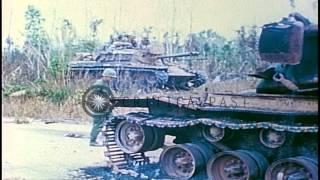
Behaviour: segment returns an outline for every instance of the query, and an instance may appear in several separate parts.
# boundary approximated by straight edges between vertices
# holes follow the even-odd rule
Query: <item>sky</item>
[[[2,45],[8,35],[12,38],[15,44],[20,45],[24,42],[25,20],[24,14],[28,5],[33,5],[40,10],[42,15],[46,20],[44,26],[49,35],[53,35],[60,26],[63,19],[69,19],[75,28],[78,36],[84,37],[89,35],[89,23],[94,19],[103,19],[103,23],[99,27],[99,39],[106,42],[115,28],[119,31],[134,32],[142,32],[143,27],[153,26],[154,36],[160,38],[166,32],[178,31],[183,36],[191,32],[198,32],[207,29],[211,29],[228,39],[235,37],[236,31],[242,26],[261,25],[271,22],[275,22],[286,16],[292,11],[296,11],[301,13],[312,21],[318,23],[318,0],[295,0],[295,8],[290,7],[290,0],[2,0],[2,38]]]

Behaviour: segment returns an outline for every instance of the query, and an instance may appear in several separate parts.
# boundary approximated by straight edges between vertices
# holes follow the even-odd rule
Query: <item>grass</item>
[[[74,100],[75,99],[70,99],[60,104],[54,103],[49,101],[44,98],[40,97],[25,98],[19,97],[12,98],[4,98],[2,102],[2,110],[3,116],[15,117],[15,119],[20,119],[24,117],[29,117],[31,118],[47,120],[48,119],[56,121],[74,121],[81,122],[86,121],[90,118],[82,109],[81,104]]]

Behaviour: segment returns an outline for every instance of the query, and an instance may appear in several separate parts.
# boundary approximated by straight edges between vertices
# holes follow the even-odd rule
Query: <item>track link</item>
[[[115,168],[122,169],[133,167],[149,163],[149,159],[147,158],[143,152],[133,153],[127,153],[123,152],[117,144],[115,138],[115,133],[116,125],[118,125],[114,122],[108,122],[105,126],[103,132],[103,133],[105,137],[105,147],[106,145],[105,157],[111,162],[111,166]]]
[[[126,115],[126,118],[120,116],[119,119],[124,119],[131,123],[136,123],[142,125],[153,127],[164,128],[174,128],[191,127],[199,124],[210,125],[208,126],[214,125],[220,128],[227,128],[235,130],[256,129],[272,129],[276,131],[284,132],[303,133],[318,133],[319,126],[315,125],[305,125],[295,124],[291,125],[272,122],[256,122],[237,119],[227,118],[220,118],[222,119],[214,118],[183,118],[163,117],[159,117],[150,115],[146,113],[131,113]]]

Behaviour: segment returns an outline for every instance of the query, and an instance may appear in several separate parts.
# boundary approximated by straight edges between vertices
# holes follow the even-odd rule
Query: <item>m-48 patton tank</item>
[[[104,108],[95,109],[95,98],[99,96],[112,103],[114,107],[143,107],[148,108],[148,113],[138,112],[116,116],[111,119],[107,119],[103,132],[106,138],[106,155],[116,168],[130,168],[136,163],[149,163],[145,152],[162,148],[159,165],[163,172],[171,178],[182,179],[192,178],[204,172],[205,179],[224,180],[246,180],[251,179],[280,180],[303,179],[318,180],[318,108],[317,69],[318,55],[317,48],[318,28],[299,14],[295,13],[279,22],[265,25],[260,36],[259,49],[261,59],[278,64],[266,70],[251,75],[262,79],[255,92],[249,92],[236,94],[230,93],[211,93],[205,92],[200,96],[185,96],[179,93],[167,95],[152,94],[148,97],[132,98],[120,98],[109,99],[103,86],[93,86],[83,95],[83,107],[93,116],[104,116]],[[166,135],[176,136],[172,146],[164,145]]]
[[[206,78],[204,74],[198,72],[192,71],[174,64],[168,64],[166,60],[171,59],[181,60],[182,57],[185,60],[194,60],[200,54],[197,52],[190,52],[168,55],[164,55],[164,49],[163,45],[155,41],[150,41],[146,38],[142,39],[141,43],[137,43],[134,36],[123,34],[125,35],[120,34],[116,38],[112,38],[110,43],[102,47],[94,54],[81,53],[76,60],[72,61],[68,64],[68,70],[72,79],[77,78],[82,78],[86,75],[90,75],[96,77],[100,75],[105,68],[114,68],[118,75],[118,77],[115,83],[115,89],[120,90],[132,88],[132,86],[136,86],[139,89],[147,90],[151,88],[165,88],[181,90],[188,90],[202,85],[206,82]]]

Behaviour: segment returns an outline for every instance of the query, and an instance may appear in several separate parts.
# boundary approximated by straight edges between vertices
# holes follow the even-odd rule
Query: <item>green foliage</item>
[[[39,81],[35,81],[33,85],[21,85],[17,84],[13,85],[9,85],[3,89],[3,97],[7,97],[11,94],[18,91],[25,90],[26,92],[25,96],[28,97],[36,97],[38,96],[43,97],[50,101],[54,103],[60,103],[66,101],[73,93],[70,87],[66,86],[60,87],[62,86],[54,86],[50,84],[50,83],[43,80],[37,80]]]
[[[72,57],[69,55],[68,57],[67,53],[60,55],[58,51],[52,50],[51,53],[50,61],[50,65],[48,69],[49,75],[55,79],[57,79],[62,76],[64,75],[64,74],[67,70],[67,62],[63,60]]]
[[[27,89],[27,86],[25,85],[15,84],[17,85],[8,85],[8,86],[3,88],[3,96],[6,96],[4,97],[8,96],[14,92],[15,92]]]
[[[40,50],[45,50],[45,49],[48,45],[48,39],[46,36],[46,34],[43,28],[43,24],[45,21],[45,20],[41,15],[40,11],[33,6],[31,6],[29,5],[26,12],[25,13],[26,23],[25,27],[26,33],[26,42],[36,48],[40,48]]]
[[[74,93],[73,93],[71,98],[75,100],[77,103],[81,103],[83,94],[86,92],[83,90],[76,89]]]
[[[255,69],[257,64],[258,51],[257,46],[258,43],[257,26],[253,26],[249,28],[241,27],[239,31],[236,39],[229,41],[212,30],[205,30],[198,33],[190,34],[185,46],[185,49],[189,51],[197,51],[199,52],[208,59],[208,62],[206,71],[209,77],[213,78],[218,75],[228,76],[228,74],[236,74],[240,75],[246,73]]]
[[[60,87],[48,88],[42,87],[38,93],[39,97],[40,96],[46,97],[49,101],[56,103],[59,103],[64,101],[67,100],[70,95],[71,92],[69,88],[67,87]]]

